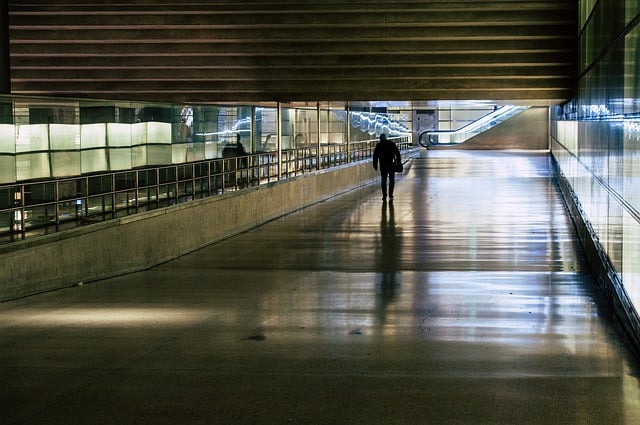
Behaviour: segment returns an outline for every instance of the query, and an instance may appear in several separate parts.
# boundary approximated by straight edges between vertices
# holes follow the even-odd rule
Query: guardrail
[[[176,164],[141,168],[122,171],[104,172],[65,178],[29,181],[0,185],[0,244],[12,242],[154,209],[285,179],[318,170],[370,159],[377,140],[370,140],[347,144],[334,144],[283,150],[280,155],[276,152],[261,153]],[[408,137],[394,140],[402,152],[410,148]]]

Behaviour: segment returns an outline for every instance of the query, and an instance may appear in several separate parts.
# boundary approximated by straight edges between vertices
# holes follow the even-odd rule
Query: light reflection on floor
[[[145,272],[0,304],[0,399],[13,407],[3,413],[8,424],[148,423],[274,424],[278,423],[455,424],[640,424],[640,385],[638,364],[586,269],[572,226],[548,172],[546,156],[533,154],[429,152],[399,178],[394,205],[381,203],[378,187],[366,187],[301,211]]]
[[[142,305],[138,307],[77,307],[73,308],[29,309],[23,310],[16,316],[14,312],[8,313],[0,312],[0,327],[14,327],[27,326],[31,328],[38,327],[55,327],[59,326],[76,327],[147,327],[151,326],[166,327],[191,325],[200,323],[212,314],[207,311],[200,311],[188,307],[174,308],[170,307],[162,308],[152,308]]]

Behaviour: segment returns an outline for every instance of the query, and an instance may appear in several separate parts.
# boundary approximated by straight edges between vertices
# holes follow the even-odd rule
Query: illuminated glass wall
[[[553,110],[551,135],[552,139],[552,151],[562,174],[573,190],[583,216],[610,263],[610,278],[620,283],[617,290],[630,301],[637,311],[640,307],[640,33],[640,0],[582,0],[580,4],[579,50],[580,54],[576,97],[570,102]]]
[[[370,159],[379,135],[385,133],[395,140],[401,151],[409,150],[411,130],[406,119],[408,113],[366,112],[364,130],[352,118],[364,112],[351,113],[345,103],[276,103],[256,105],[176,105],[54,98],[32,98],[0,95],[0,243],[11,242],[179,203],[285,179],[326,168]]]
[[[290,151],[296,150],[303,153],[307,169],[347,161],[348,144],[375,139],[383,132],[392,137],[408,137],[411,133],[408,112],[368,112],[364,129],[354,120],[348,125],[351,116],[345,103],[296,103],[260,105],[179,105],[131,102],[0,96],[0,184],[85,175],[99,172],[116,171],[194,162],[226,157],[232,153],[256,154],[285,151],[290,161],[294,161]],[[325,160],[311,164],[307,157],[322,156]]]

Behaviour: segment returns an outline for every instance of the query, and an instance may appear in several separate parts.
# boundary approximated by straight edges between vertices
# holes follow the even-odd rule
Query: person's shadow
[[[376,280],[377,288],[377,310],[379,321],[379,325],[384,325],[386,321],[387,311],[390,306],[396,299],[398,290],[400,283],[400,262],[402,246],[402,235],[396,223],[394,206],[392,202],[389,203],[383,202],[381,211],[380,228],[377,251],[377,272],[378,277]]]

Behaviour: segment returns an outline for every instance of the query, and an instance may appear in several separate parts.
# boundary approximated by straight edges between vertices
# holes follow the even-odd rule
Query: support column
[[[8,1],[0,1],[0,94],[8,94],[11,92],[10,77],[10,66],[9,43],[9,22]]]
[[[281,104],[279,100],[277,103],[276,115],[277,127],[277,144],[278,166],[278,181],[282,180],[283,163],[282,148],[282,136],[281,138],[282,129]]]
[[[351,139],[350,134],[351,130],[350,121],[350,105],[347,101],[345,108],[346,112],[345,126],[347,149],[347,162],[350,163],[352,162],[351,157]]]
[[[320,102],[317,102],[316,107],[317,130],[317,148],[316,169],[319,170],[321,169],[322,154],[321,149],[321,121]]]

